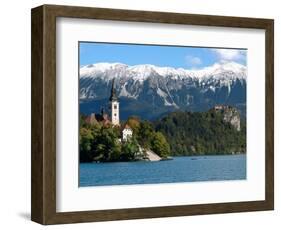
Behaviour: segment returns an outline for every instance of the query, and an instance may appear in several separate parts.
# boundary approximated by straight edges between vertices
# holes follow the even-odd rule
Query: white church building
[[[122,140],[125,141],[129,140],[132,136],[133,132],[133,130],[126,124],[123,130],[122,131]]]
[[[115,79],[113,79],[112,87],[111,92],[110,99],[109,97],[110,102],[111,116],[111,121],[114,126],[118,126],[120,125],[119,116],[119,103],[118,98],[116,94],[115,88],[114,87],[114,83]]]
[[[116,126],[120,126],[119,109],[119,103],[118,98],[116,94],[115,87],[114,88],[115,79],[113,79],[112,85],[110,99],[109,97],[110,102],[111,116],[111,121],[112,125]],[[133,131],[130,127],[130,126],[126,124],[122,131],[122,140],[125,141],[129,140],[132,136],[133,135]]]

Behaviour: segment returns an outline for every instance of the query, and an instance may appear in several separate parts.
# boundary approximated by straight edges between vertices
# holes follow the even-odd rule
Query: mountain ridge
[[[178,68],[163,66],[159,66],[148,64],[144,64],[134,65],[130,66],[126,64],[116,62],[114,63],[100,62],[102,63],[96,63],[82,66],[80,69],[80,78],[87,77],[95,77],[99,73],[103,73],[109,71],[113,69],[125,70],[133,72],[142,78],[143,76],[148,77],[150,72],[154,71],[160,75],[164,76],[175,75],[184,77],[197,78],[197,79],[207,77],[211,74],[217,74],[221,72],[230,71],[236,73],[244,73],[241,75],[237,75],[241,78],[246,78],[246,68],[244,65],[234,62],[226,62],[216,63],[210,66],[205,67],[201,69],[190,69]],[[118,77],[118,75],[113,76],[107,79],[111,80],[115,77]]]
[[[123,111],[128,111],[134,109],[136,115],[143,116],[148,119],[156,118],[161,114],[174,110],[205,111],[217,104],[223,104],[235,106],[245,115],[246,101],[247,68],[243,65],[233,62],[226,62],[222,63],[216,63],[203,69],[189,70],[181,68],[163,67],[148,64],[131,66],[121,63],[97,63],[80,67],[80,77],[79,81],[80,87],[80,112],[88,114],[94,105],[95,110],[99,107],[105,107],[106,100],[108,99],[112,80],[115,79],[115,86],[118,97],[122,102],[120,105],[121,118],[126,119],[129,114]],[[134,101],[146,108],[147,107],[146,111],[141,111],[141,108],[133,108]],[[150,111],[159,111],[150,116]],[[97,103],[95,106],[94,101]]]

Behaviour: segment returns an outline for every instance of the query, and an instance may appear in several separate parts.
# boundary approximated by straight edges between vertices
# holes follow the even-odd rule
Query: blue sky
[[[224,49],[212,48],[190,47],[167,46],[151,45],[140,45],[124,44],[108,43],[80,42],[80,66],[102,62],[120,62],[129,65],[150,64],[158,66],[168,66],[176,68],[197,69],[212,65],[218,62],[228,62],[233,61],[241,64],[246,65],[246,50],[240,49]]]

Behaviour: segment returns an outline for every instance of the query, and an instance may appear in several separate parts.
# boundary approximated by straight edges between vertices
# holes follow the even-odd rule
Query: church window
[[[114,109],[117,109],[117,105],[114,105]]]

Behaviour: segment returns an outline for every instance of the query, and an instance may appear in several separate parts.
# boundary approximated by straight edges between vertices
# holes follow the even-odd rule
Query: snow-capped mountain
[[[226,104],[236,106],[245,112],[246,94],[246,84],[247,70],[245,66],[234,62],[218,63],[211,66],[196,70],[191,70],[180,68],[164,67],[160,67],[148,64],[142,65],[129,66],[121,63],[100,63],[84,66],[80,68],[80,109],[82,113],[97,112],[103,105],[105,108],[109,97],[112,80],[115,79],[115,87],[121,103],[120,106],[121,118],[125,119],[128,115],[138,115],[148,119],[156,118],[163,114],[177,109],[186,110],[200,111],[208,109],[212,107],[216,104]]]

